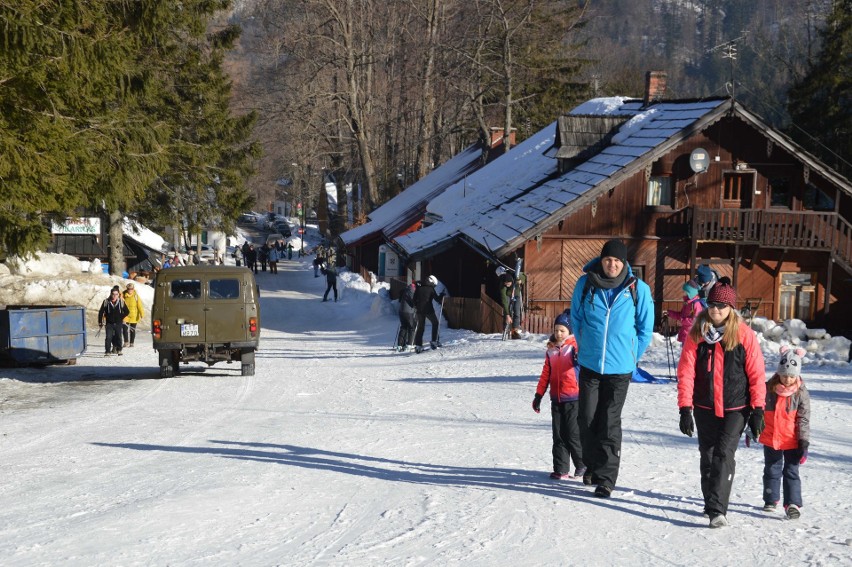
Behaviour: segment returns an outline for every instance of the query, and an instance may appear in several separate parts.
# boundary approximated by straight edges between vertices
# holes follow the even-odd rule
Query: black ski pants
[[[323,301],[327,301],[329,292],[333,290],[334,301],[338,301],[337,277],[336,279],[336,275],[333,279],[327,278],[327,288],[323,296]]]
[[[735,454],[739,441],[751,412],[750,408],[725,412],[724,417],[717,417],[712,409],[695,408],[694,415],[699,445],[701,485],[706,511],[711,517],[719,514],[726,515],[735,472]]]
[[[412,312],[406,313],[399,313],[400,327],[396,345],[405,347],[414,344],[416,324],[416,313]]]
[[[437,316],[433,310],[422,313],[418,312],[417,317],[417,329],[415,339],[415,346],[423,346],[423,337],[425,329],[425,322],[427,318],[431,324],[431,342],[438,342],[439,324]]]
[[[632,374],[600,374],[581,366],[579,389],[579,423],[582,442],[583,459],[587,468],[587,475],[591,474],[592,484],[605,486],[611,489],[615,487],[619,471],[622,436],[621,416]]]
[[[123,323],[106,323],[105,328],[105,353],[117,353],[122,351],[122,331]]]
[[[551,400],[553,444],[552,452],[553,456],[553,471],[562,474],[570,474],[570,467],[572,459],[575,469],[581,469],[584,465],[580,433],[578,421],[579,401],[558,402]]]

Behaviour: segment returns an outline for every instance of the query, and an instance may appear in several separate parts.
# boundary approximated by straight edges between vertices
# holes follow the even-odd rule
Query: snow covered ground
[[[761,323],[768,373],[774,370],[779,342],[797,341],[811,351],[802,374],[812,394],[812,442],[809,461],[802,468],[805,505],[798,522],[761,511],[762,450],[741,446],[727,529],[709,530],[702,514],[696,440],[679,434],[674,382],[632,384],[624,413],[623,459],[619,484],[610,500],[596,499],[580,481],[550,481],[551,453],[549,411],[536,414],[529,408],[544,355],[544,335],[502,343],[499,336],[442,329],[443,349],[415,355],[390,352],[397,319],[384,287],[372,289],[353,274],[343,273],[341,301],[321,303],[325,278],[315,278],[307,259],[281,262],[279,275],[261,274],[263,336],[255,377],[240,377],[239,365],[189,365],[177,379],[158,380],[157,358],[147,328],[123,357],[103,358],[102,338],[90,333],[88,350],[75,367],[0,368],[0,551],[3,566],[59,565],[583,565],[852,565],[852,500],[849,495],[852,464],[852,370],[846,361],[847,343],[792,324],[791,329]],[[663,380],[669,376],[666,347],[659,338],[641,364]],[[75,287],[52,275],[41,286],[57,290]],[[5,275],[2,286],[14,286],[12,275]]]

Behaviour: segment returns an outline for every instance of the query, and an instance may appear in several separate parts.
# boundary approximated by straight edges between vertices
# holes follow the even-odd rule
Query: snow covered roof
[[[631,174],[658,154],[681,141],[683,137],[719,113],[722,106],[729,103],[727,99],[681,102],[662,102],[643,109],[641,100],[614,97],[591,100],[578,106],[569,114],[578,115],[623,116],[629,118],[620,128],[608,146],[566,173],[559,174],[555,148],[557,132],[555,121],[494,161],[472,174],[462,183],[456,182],[428,205],[428,212],[440,218],[439,222],[412,233],[396,238],[395,243],[403,253],[412,258],[428,256],[452,244],[454,239],[463,239],[498,256],[510,251],[542,228],[542,223],[573,204],[580,205],[593,189],[608,189],[624,176]]]
[[[449,186],[457,182],[464,183],[464,178],[481,167],[483,146],[479,144],[473,144],[407,188],[398,195],[370,213],[368,222],[343,233],[339,236],[346,246],[352,246],[382,232],[389,239],[394,237],[418,220],[425,212],[427,203],[439,195]]]
[[[140,224],[132,222],[125,217],[123,221],[123,232],[124,236],[137,242],[154,251],[165,251],[166,242],[162,237]]]

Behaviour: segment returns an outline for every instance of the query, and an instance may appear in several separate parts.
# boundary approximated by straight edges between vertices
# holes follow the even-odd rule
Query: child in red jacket
[[[577,343],[570,330],[570,319],[568,313],[561,313],[554,322],[554,332],[549,342],[544,364],[532,405],[535,412],[539,414],[541,399],[550,386],[553,445],[553,471],[550,475],[551,479],[562,480],[571,478],[570,472],[570,462],[573,458],[575,469],[574,478],[581,478],[587,470],[583,462],[578,417],[579,406],[578,401],[579,395],[577,353]]]
[[[802,348],[792,349],[784,345],[780,351],[782,356],[776,373],[766,384],[765,428],[758,440],[764,445],[765,464],[763,478],[764,511],[770,512],[776,510],[783,476],[784,507],[788,519],[799,519],[802,502],[799,465],[806,463],[809,441],[810,400],[808,392],[801,379],[800,373],[805,352]]]
[[[676,320],[680,322],[680,326],[677,338],[678,342],[684,343],[696,318],[704,309],[703,301],[699,295],[699,284],[693,280],[691,280],[684,284],[682,288],[684,292],[683,305],[680,310],[668,310],[664,312],[668,319]]]

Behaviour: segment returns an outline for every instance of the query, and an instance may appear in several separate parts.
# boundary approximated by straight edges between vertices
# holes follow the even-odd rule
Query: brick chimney
[[[504,128],[498,127],[490,127],[491,134],[490,145],[491,148],[496,148],[503,145],[504,132]],[[509,139],[510,145],[512,146],[516,145],[516,131],[512,127]]]
[[[648,71],[646,74],[645,91],[643,105],[647,106],[664,98],[666,92],[667,80],[667,73],[663,71]]]

